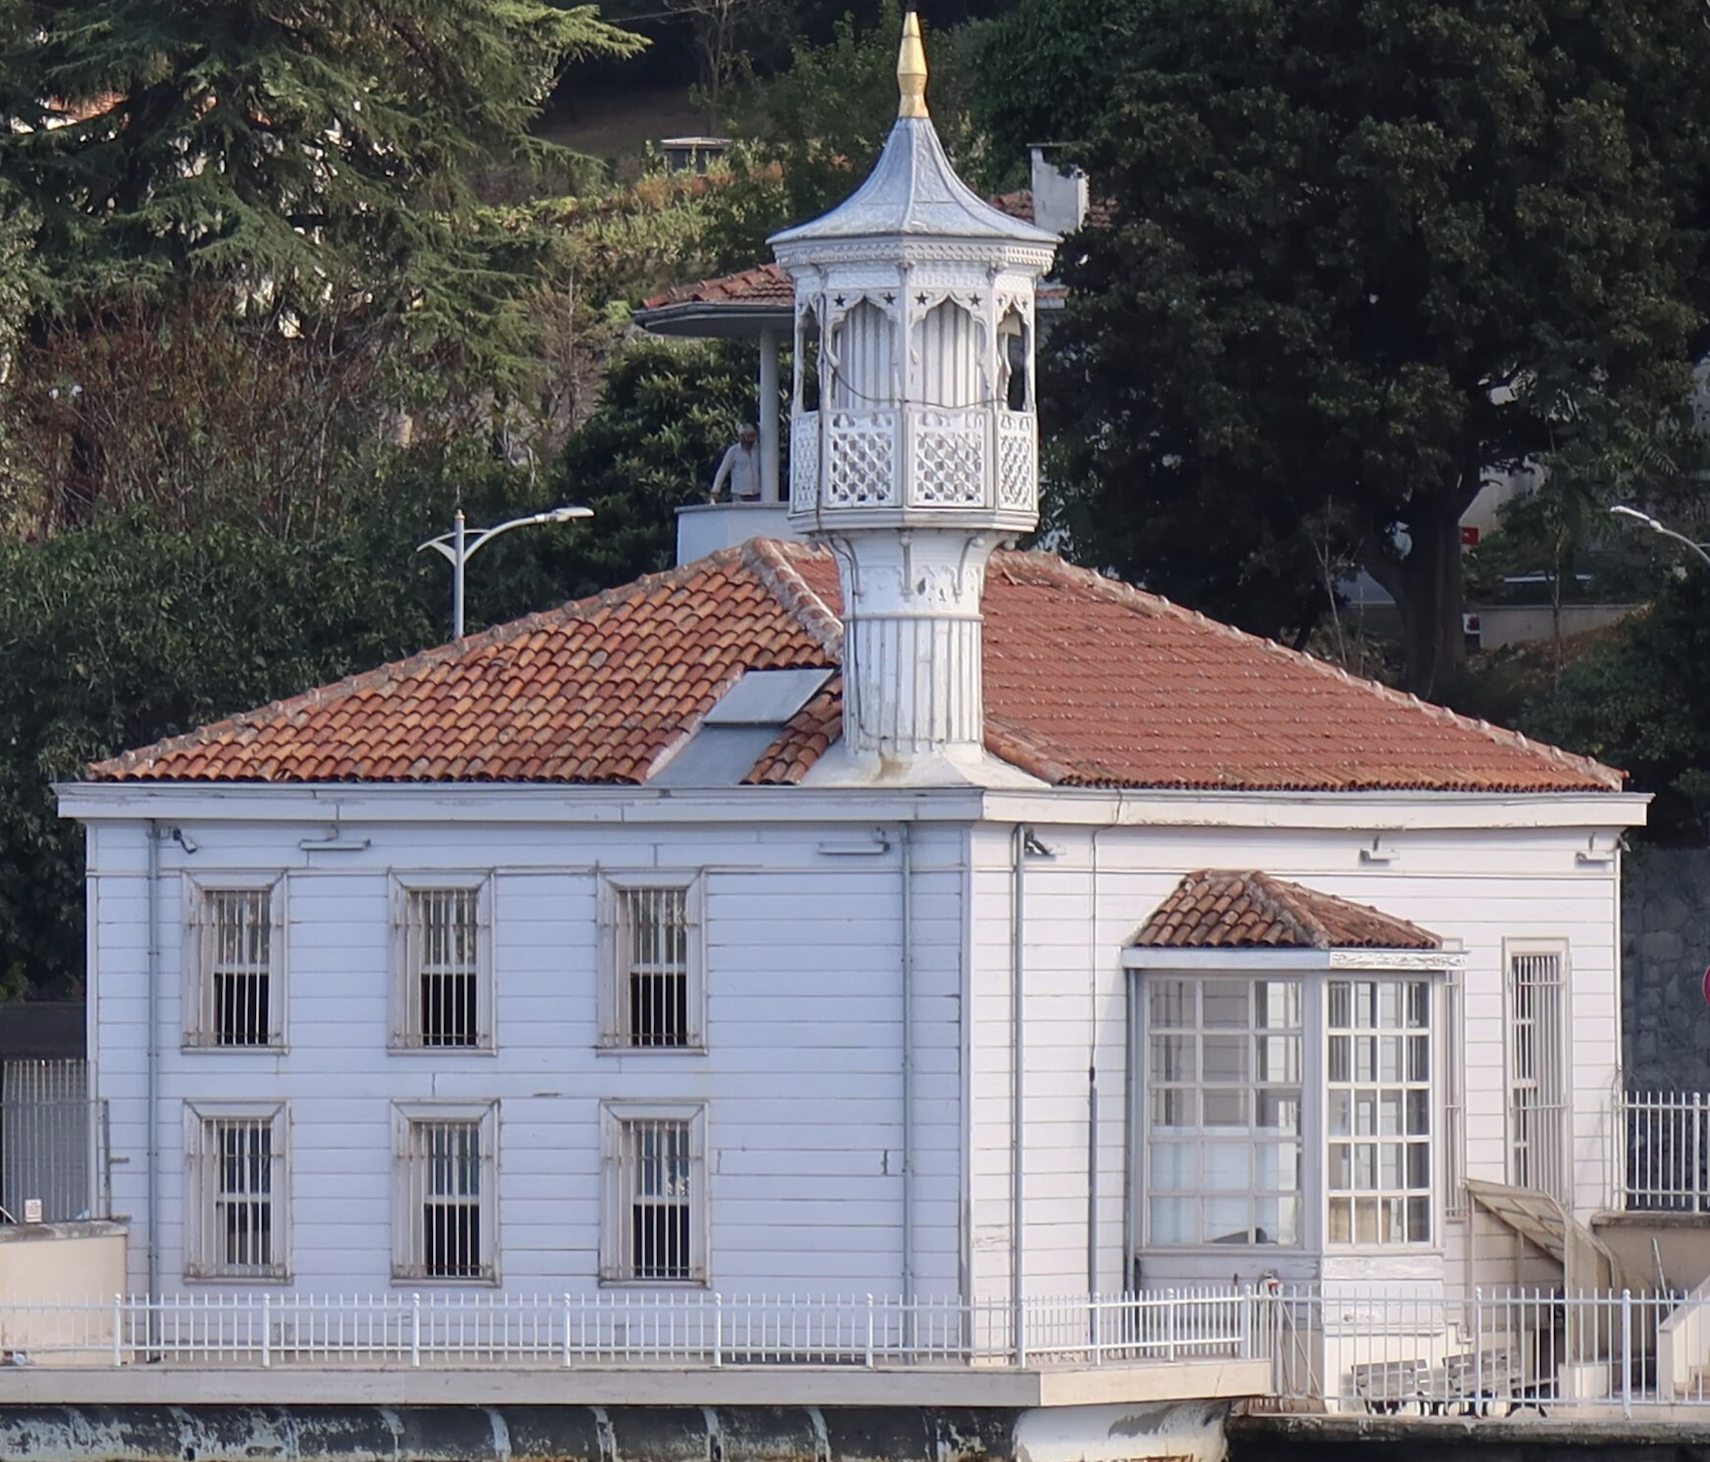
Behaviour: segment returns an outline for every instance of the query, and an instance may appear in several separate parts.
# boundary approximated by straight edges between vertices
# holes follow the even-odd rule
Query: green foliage
[[[757,352],[750,346],[721,342],[679,343],[651,339],[634,342],[611,364],[599,409],[570,441],[565,458],[567,493],[596,510],[586,572],[591,575],[571,592],[578,593],[670,566],[674,556],[676,507],[707,500],[716,467],[741,422],[756,419]]]
[[[1654,794],[1645,835],[1651,841],[1702,845],[1710,807],[1710,613],[1710,573],[1695,562],[1674,576],[1650,608],[1627,619],[1591,654],[1566,669],[1553,691],[1526,707],[1519,724],[1528,733],[1619,767],[1630,773],[1632,790]]]
[[[1309,625],[1326,603],[1326,566],[1363,565],[1396,595],[1403,617],[1408,684],[1424,693],[1453,674],[1461,657],[1459,517],[1487,472],[1561,449],[1592,401],[1631,422],[1685,397],[1710,298],[1702,201],[1710,196],[1710,41],[1697,0],[1375,3],[1359,0],[1154,0],[1136,44],[1099,98],[1084,151],[1097,191],[1116,205],[1112,228],[1086,231],[1067,254],[1068,322],[1047,358],[1048,406],[1063,433],[1058,514],[1078,552],[1195,605],[1273,634]],[[1021,14],[1043,27],[1075,12],[1077,0],[1026,0]],[[1063,119],[1080,126],[1080,92]]]
[[[735,180],[714,201],[720,217],[708,244],[722,268],[740,268],[769,256],[765,239],[780,228],[818,216],[848,196],[866,178],[897,116],[896,67],[902,15],[896,0],[882,0],[874,24],[860,27],[851,15],[837,22],[830,41],[820,46],[802,41],[794,47],[788,69],[764,80],[753,76],[734,93],[732,129],[746,144],[735,157]],[[978,165],[972,122],[972,28],[927,35],[931,72],[928,101],[939,133],[961,167]]]
[[[463,179],[468,168],[531,148],[528,129],[567,58],[630,54],[639,42],[601,21],[592,6],[562,8],[542,0],[212,0],[89,0],[73,7],[36,0],[8,0],[0,11],[0,169],[42,217],[39,246],[53,265],[54,302],[64,308],[129,289],[177,290],[194,270],[309,310],[346,290],[407,315],[418,334],[486,345],[518,330],[512,237],[482,227]]]

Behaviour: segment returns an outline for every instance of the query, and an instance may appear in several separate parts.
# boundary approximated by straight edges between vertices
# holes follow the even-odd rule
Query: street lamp
[[[1611,514],[1633,521],[1662,536],[1672,539],[1690,549],[1709,567],[1710,555],[1704,547],[1687,537],[1665,526],[1653,517],[1627,505],[1614,505],[1609,510]]]
[[[554,509],[511,520],[468,534],[462,508],[457,509],[452,530],[418,545],[417,552],[432,548],[446,558],[452,566],[452,604],[453,640],[460,641],[464,636],[464,589],[465,569],[468,559],[494,537],[518,527],[558,523],[593,517],[593,510],[580,506],[562,506]]]

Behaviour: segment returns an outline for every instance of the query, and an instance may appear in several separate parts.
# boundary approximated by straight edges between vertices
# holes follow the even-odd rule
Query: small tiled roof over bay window
[[[1176,949],[1255,949],[1314,950],[1351,949],[1439,950],[1442,942],[1435,934],[1381,911],[1254,871],[1203,870],[1188,874],[1141,928],[1132,943],[1137,947]]]

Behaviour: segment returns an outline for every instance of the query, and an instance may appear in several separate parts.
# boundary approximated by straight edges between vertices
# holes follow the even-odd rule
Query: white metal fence
[[[1629,1211],[1710,1213],[1710,1092],[1629,1092],[1618,1098],[1620,1120],[1617,1130],[1624,1138],[1619,1155],[1625,1162],[1617,1184]]]
[[[318,1296],[204,1293],[80,1302],[0,1305],[0,1350],[32,1361],[75,1358],[116,1366],[164,1359],[206,1365],[338,1364],[465,1365],[491,1362],[566,1366],[632,1363],[695,1366],[807,1364],[877,1367],[910,1364],[1101,1364],[1256,1356],[1251,1295],[1228,1288],[1115,1296],[1030,1299],[1018,1313],[1009,1304],[861,1296],[740,1296],[675,1292],[521,1296],[449,1293]]]
[[[1331,1410],[1506,1415],[1518,1409],[1560,1414],[1586,1410],[1630,1414],[1643,1407],[1710,1407],[1710,1302],[1698,1297],[1622,1292],[1584,1292],[1568,1295],[1533,1288],[1501,1288],[1450,1296],[1281,1289],[1261,1298],[1275,1392],[1279,1397],[1324,1402]]]
[[[58,1222],[109,1214],[106,1103],[67,1095],[7,1095],[0,1103],[0,1222],[24,1222],[34,1200],[41,1202],[41,1222]]]
[[[1562,1416],[1665,1408],[1710,1411],[1710,1297],[1509,1288],[1451,1294],[1269,1285],[1030,1299],[1022,1305],[858,1296],[733,1296],[669,1291],[526,1296],[444,1293],[320,1296],[208,1293],[84,1302],[0,1305],[0,1352],[15,1360],[119,1366],[148,1363],[267,1368],[289,1366],[653,1366],[1042,1367],[1171,1364],[1203,1359],[1261,1361],[1272,1396],[1338,1411],[1503,1416],[1520,1409]]]

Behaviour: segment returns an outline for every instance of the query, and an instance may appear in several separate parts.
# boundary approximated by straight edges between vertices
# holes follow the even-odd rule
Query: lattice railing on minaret
[[[791,424],[791,446],[790,465],[791,507],[793,511],[810,512],[816,507],[820,474],[820,426],[817,412],[794,415]]]
[[[998,504],[1000,508],[1028,509],[1037,503],[1037,464],[1036,419],[1032,413],[1003,411],[998,414]]]
[[[910,502],[925,506],[983,507],[988,501],[986,469],[988,418],[982,411],[953,412],[920,412],[914,423],[915,470],[910,483]]]
[[[822,505],[829,508],[892,504],[896,502],[897,413],[887,411],[858,414],[835,412],[829,419],[825,478]]]

